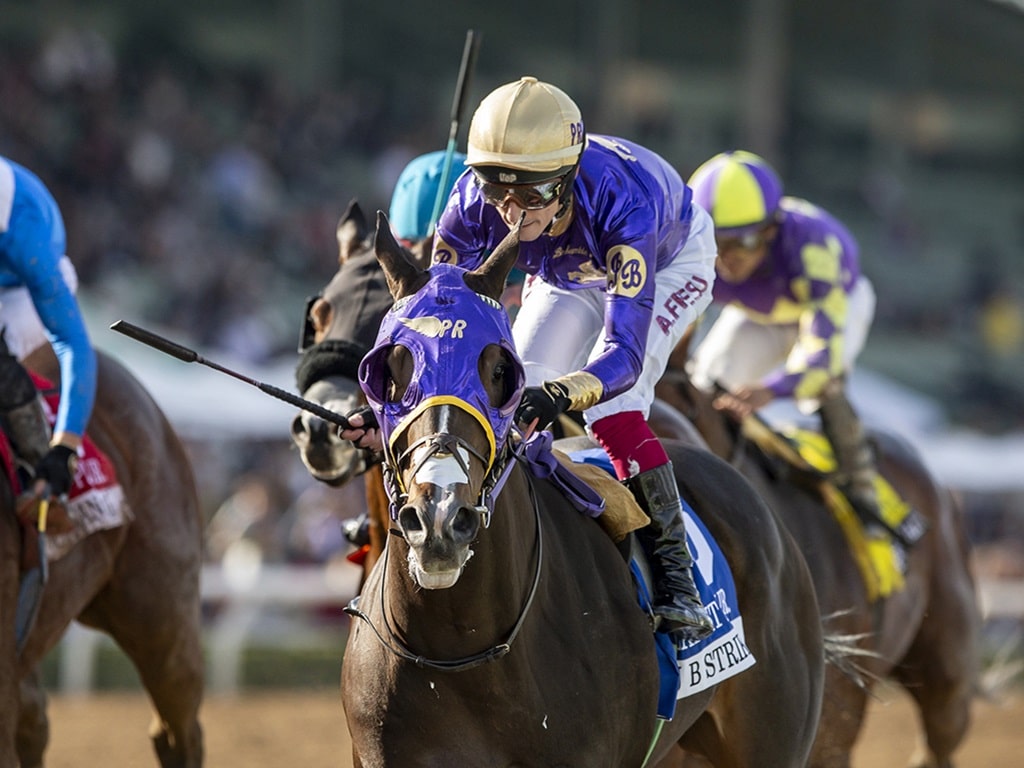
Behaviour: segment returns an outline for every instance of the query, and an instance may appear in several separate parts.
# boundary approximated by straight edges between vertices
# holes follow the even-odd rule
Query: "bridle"
[[[478,653],[450,660],[432,659],[409,649],[397,635],[387,616],[385,596],[388,557],[381,558],[381,577],[379,581],[379,597],[384,627],[383,633],[359,607],[360,597],[356,596],[343,611],[347,614],[364,621],[384,648],[394,655],[419,667],[445,671],[464,671],[504,657],[510,650],[524,623],[534,600],[539,585],[543,561],[543,537],[540,512],[534,489],[532,476],[527,472],[527,482],[534,511],[535,529],[535,568],[531,586],[515,623],[502,641]],[[396,469],[420,446],[429,446],[418,464],[441,452],[455,456],[468,477],[468,467],[456,448],[462,447],[488,465],[487,459],[464,439],[456,435],[436,433],[420,438],[401,452],[397,463],[391,458],[384,463],[385,480],[391,500],[393,518],[397,512],[396,499],[407,497],[400,485]],[[481,513],[485,527],[489,526],[494,503],[515,465],[514,461],[524,461],[524,440],[508,441],[489,470],[480,493],[480,503],[476,509]]]

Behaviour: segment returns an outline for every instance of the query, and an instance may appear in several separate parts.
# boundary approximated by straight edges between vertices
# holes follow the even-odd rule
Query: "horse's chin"
[[[472,555],[472,550],[466,549],[464,556],[460,558],[460,562],[454,567],[439,568],[435,567],[428,571],[422,566],[414,550],[410,550],[408,557],[409,574],[420,588],[432,590],[446,589],[455,585],[462,574],[465,564]]]
[[[344,485],[350,481],[356,474],[352,469],[339,470],[318,470],[306,464],[307,469],[313,478],[330,486],[337,487]]]
[[[320,452],[314,453],[306,451],[300,451],[300,457],[307,470],[313,478],[328,485],[335,487],[344,485],[358,475],[366,471],[367,467],[365,460],[355,451],[348,451],[339,457],[327,452]]]

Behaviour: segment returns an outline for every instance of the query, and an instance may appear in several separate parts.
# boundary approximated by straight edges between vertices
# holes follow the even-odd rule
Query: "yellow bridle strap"
[[[447,406],[453,406],[467,413],[475,419],[484,431],[488,441],[489,452],[485,475],[489,473],[494,464],[496,457],[496,439],[493,428],[485,416],[463,399],[454,396],[440,395],[427,398],[423,401],[397,426],[390,439],[389,444],[390,452],[394,455],[394,444],[411,423],[429,408]]]

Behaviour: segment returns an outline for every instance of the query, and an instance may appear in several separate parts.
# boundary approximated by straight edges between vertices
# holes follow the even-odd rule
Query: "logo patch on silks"
[[[679,678],[676,700],[695,694],[721,682],[754,665],[757,660],[746,645],[742,618],[740,614],[734,580],[727,560],[709,531],[685,499],[681,499],[688,544],[694,560],[693,576],[703,603],[715,626],[714,632],[702,640],[684,644],[674,649]],[[665,633],[656,633],[660,663],[662,663],[662,694],[659,700],[659,716],[669,719],[672,715],[671,699],[666,698],[666,686],[672,690],[675,669],[666,669],[664,663],[672,652],[672,645]],[[589,463],[603,468],[614,476],[614,471],[604,449],[596,448],[569,453],[573,461]],[[649,590],[646,584],[639,587],[642,601]],[[631,568],[639,581],[640,568]]]

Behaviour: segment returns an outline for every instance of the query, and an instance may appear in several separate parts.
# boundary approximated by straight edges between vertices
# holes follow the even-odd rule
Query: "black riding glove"
[[[362,417],[363,424],[358,426],[351,424],[347,427],[339,427],[338,434],[342,439],[349,440],[358,448],[375,452],[379,452],[383,449],[380,443],[381,437],[376,416],[369,405],[364,405],[349,412],[345,417],[350,419],[357,415]]]
[[[567,391],[563,385],[549,380],[539,387],[525,387],[520,404],[516,413],[516,422],[521,425],[527,426],[537,418],[537,429],[544,429],[554,422],[560,414],[568,410],[571,404]]]
[[[57,445],[50,448],[35,468],[36,479],[46,481],[53,496],[64,496],[68,494],[73,484],[78,463],[77,452],[73,449],[63,445]]]

